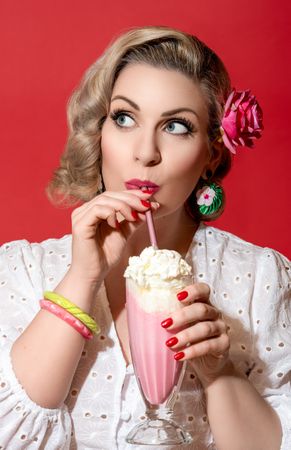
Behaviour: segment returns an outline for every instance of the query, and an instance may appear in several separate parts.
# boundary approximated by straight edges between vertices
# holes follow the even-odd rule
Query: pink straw
[[[149,233],[151,245],[152,246],[157,249],[158,248],[155,230],[153,220],[152,214],[151,210],[149,210],[145,212],[146,219]]]

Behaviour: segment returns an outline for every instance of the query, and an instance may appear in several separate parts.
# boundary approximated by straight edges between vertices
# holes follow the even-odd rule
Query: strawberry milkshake
[[[192,269],[177,251],[157,249],[153,247],[146,247],[139,256],[129,258],[129,264],[124,275],[126,279],[126,303],[132,358],[136,376],[147,405],[161,405],[173,394],[176,389],[180,374],[184,364],[174,359],[174,354],[164,343],[179,330],[169,331],[161,327],[161,322],[169,316],[175,310],[183,307],[177,299],[176,294],[191,282]]]

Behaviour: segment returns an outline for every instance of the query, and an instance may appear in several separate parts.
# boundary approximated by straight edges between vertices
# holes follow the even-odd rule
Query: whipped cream
[[[161,249],[156,249],[153,247],[146,247],[139,256],[130,257],[128,266],[125,271],[124,277],[130,280],[127,286],[131,293],[136,299],[142,309],[148,312],[157,312],[166,311],[170,312],[182,307],[181,303],[176,299],[176,293],[191,283],[192,277],[192,267],[183,259],[179,253],[173,250]]]

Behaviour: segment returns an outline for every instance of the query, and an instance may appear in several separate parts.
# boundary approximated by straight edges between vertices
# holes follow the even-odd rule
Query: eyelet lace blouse
[[[145,420],[144,408],[133,373],[132,365],[126,366],[103,285],[97,295],[93,315],[101,327],[101,333],[86,343],[66,401],[60,409],[46,409],[34,403],[17,380],[11,363],[10,352],[12,344],[28,325],[39,310],[39,302],[45,290],[53,290],[67,271],[71,260],[71,235],[58,239],[50,239],[40,243],[29,243],[23,239],[2,245],[0,252],[0,450],[36,449],[59,450],[64,449],[133,450],[140,447],[126,444],[125,437],[135,424]],[[227,232],[201,224],[195,234],[186,258],[193,267],[196,281],[207,282],[211,289],[211,302],[222,311],[231,340],[230,356],[236,367],[247,375],[250,381],[264,398],[270,403],[280,417],[283,431],[281,450],[291,450],[291,394],[290,379],[291,357],[291,334],[290,263],[285,257],[273,250],[252,245]],[[207,418],[203,391],[190,360],[187,364],[185,376],[175,408],[175,419],[193,435],[193,444],[180,448],[184,450],[216,450]],[[178,446],[166,448],[177,450]]]

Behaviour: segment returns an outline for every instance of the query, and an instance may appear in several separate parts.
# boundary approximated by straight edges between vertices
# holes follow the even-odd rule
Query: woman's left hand
[[[229,359],[229,353],[230,341],[227,332],[227,326],[222,318],[220,311],[210,304],[209,298],[210,294],[210,287],[205,283],[196,283],[186,287],[183,291],[177,294],[178,299],[182,298],[181,302],[186,306],[173,312],[167,319],[162,322],[162,326],[168,330],[175,331],[176,327],[182,329],[171,337],[166,344],[169,348],[175,352],[174,358],[181,361],[192,359],[196,373],[203,385],[207,385],[216,379],[223,371]]]

